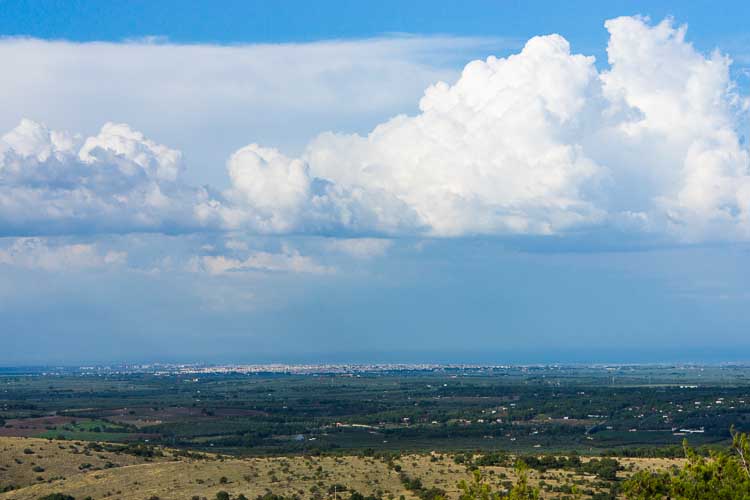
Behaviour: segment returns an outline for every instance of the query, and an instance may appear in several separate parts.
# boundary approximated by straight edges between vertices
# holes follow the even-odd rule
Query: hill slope
[[[312,457],[230,458],[207,455],[186,456],[181,452],[157,449],[155,457],[132,455],[123,450],[109,451],[114,445],[92,443],[89,447],[66,441],[50,441],[26,438],[0,438],[0,490],[12,484],[17,488],[0,494],[0,500],[34,500],[51,493],[62,492],[80,499],[91,497],[95,499],[144,500],[155,496],[163,499],[215,498],[217,491],[227,491],[234,497],[240,494],[252,499],[269,492],[280,495],[317,500],[331,497],[335,487],[341,498],[349,498],[350,493],[342,493],[344,489],[387,499],[418,499],[417,491],[407,489],[403,477],[419,479],[426,489],[434,487],[444,490],[449,498],[457,498],[457,481],[471,477],[466,466],[455,464],[450,456],[438,454],[404,455],[390,464],[377,458],[357,456],[333,457]],[[547,484],[542,498],[558,498],[564,495],[565,487],[577,483],[590,492],[601,491],[594,476],[577,474],[567,470],[550,470],[546,472],[531,471],[532,484]],[[500,489],[515,479],[513,470],[505,467],[483,467],[482,471],[494,488]],[[663,469],[677,462],[663,459],[621,459],[626,469],[657,468]],[[34,472],[33,467],[43,467],[43,472]]]

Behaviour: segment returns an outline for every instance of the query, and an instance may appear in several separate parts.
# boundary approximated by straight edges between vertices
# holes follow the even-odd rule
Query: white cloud
[[[190,168],[188,178],[194,183],[209,183],[223,187],[226,180],[223,169],[227,153],[253,140],[298,152],[319,130],[334,129],[362,130],[400,111],[412,109],[421,91],[434,80],[455,78],[457,63],[476,53],[488,53],[517,43],[495,39],[440,37],[397,37],[364,40],[303,43],[246,45],[186,45],[138,40],[121,43],[80,43],[17,38],[0,39],[0,58],[3,62],[3,77],[0,86],[0,130],[9,130],[24,116],[47,124],[52,128],[93,134],[105,121],[127,123],[164,143],[184,151]]]
[[[203,225],[222,225],[228,229],[243,229],[262,234],[272,234],[296,232],[317,234],[347,231],[355,233],[390,232],[406,232],[415,230],[419,224],[416,212],[404,202],[392,194],[376,187],[348,186],[344,187],[310,175],[308,166],[302,160],[289,158],[273,148],[265,148],[252,144],[234,153],[228,161],[228,169],[233,187],[225,192],[227,203],[221,203],[215,199],[208,199],[196,207],[196,214]]]
[[[675,28],[668,19],[652,27],[641,19],[622,17],[605,23],[611,35],[608,52],[612,69],[601,76],[605,94],[612,103],[619,103],[636,111],[613,126],[608,137],[602,134],[598,138],[610,141],[615,148],[608,156],[615,189],[621,193],[631,191],[634,197],[646,197],[642,210],[648,213],[655,224],[664,221],[667,231],[687,240],[749,238],[750,234],[748,206],[750,202],[750,159],[747,148],[740,145],[739,131],[747,126],[748,99],[740,95],[730,77],[730,58],[716,52],[707,57],[697,52],[685,39],[686,27]]]
[[[584,223],[598,222],[603,216],[603,212],[582,196],[582,189],[601,175],[601,167],[586,156],[579,145],[568,140],[582,127],[581,118],[598,104],[589,97],[596,94],[598,81],[592,58],[570,54],[567,42],[558,35],[531,39],[520,54],[504,59],[491,59],[469,63],[455,86],[439,83],[428,88],[420,103],[421,114],[413,117],[399,116],[377,127],[368,136],[324,134],[312,142],[305,155],[314,174],[345,186],[368,186],[392,194],[416,212],[430,234],[448,236],[472,233],[517,233],[550,234]]]
[[[0,235],[153,231],[185,231],[199,228],[193,213],[194,207],[208,199],[206,190],[190,188],[180,181],[181,157],[180,152],[152,142],[126,125],[105,124],[98,135],[87,138],[49,130],[44,125],[24,119],[17,127],[0,138]]]
[[[102,161],[117,163],[126,175],[135,175],[142,169],[149,178],[166,181],[176,181],[182,169],[180,152],[158,144],[144,137],[142,133],[130,129],[127,125],[106,123],[97,136],[87,138],[78,154],[81,161],[88,164],[92,164]],[[126,158],[129,162],[119,162],[120,158]]]
[[[252,216],[256,219],[255,227],[270,232],[283,232],[293,229],[293,225],[301,216],[300,212],[311,195],[311,180],[307,172],[307,168],[301,160],[291,160],[274,149],[262,148],[253,144],[234,152],[228,162],[227,168],[233,187],[234,201],[241,205],[246,203],[250,207]]]
[[[51,245],[47,240],[40,238],[18,238],[11,240],[10,244],[0,248],[0,265],[5,265],[29,269],[49,271],[67,271],[118,266],[125,264],[127,260],[127,253],[120,251],[102,251],[94,244],[65,244]]]
[[[312,257],[301,255],[298,250],[284,246],[281,252],[276,253],[263,251],[252,252],[245,256],[236,258],[222,255],[211,255],[195,257],[188,264],[188,270],[194,272],[205,272],[212,275],[222,275],[227,273],[247,271],[278,272],[317,274],[328,274],[334,272],[333,268],[319,264]]]
[[[284,231],[310,231],[310,214],[330,210],[328,222],[343,231],[394,234],[423,234],[436,236],[562,234],[605,226],[670,235],[681,240],[750,238],[748,151],[740,145],[738,130],[746,125],[748,100],[740,96],[729,76],[730,59],[717,53],[704,57],[685,40],[685,27],[674,27],[669,19],[651,27],[645,19],[625,17],[608,21],[610,71],[598,72],[591,57],[571,54],[568,42],[558,34],[532,38],[518,55],[468,63],[456,84],[438,83],[428,88],[420,102],[420,113],[414,116],[400,115],[376,127],[368,136],[323,133],[313,140],[300,158],[287,158],[274,151],[272,163],[239,179],[233,177],[233,193],[245,194],[248,213],[256,213],[253,200],[263,200],[265,209],[282,216]],[[330,193],[339,194],[368,216],[355,225],[340,215],[352,209]],[[257,195],[266,182],[280,179],[287,190],[266,199]],[[237,223],[244,208],[239,203],[229,222]],[[323,195],[313,193],[310,187],[317,183],[327,186]]]
[[[186,186],[180,152],[151,141],[125,125],[106,125],[98,135],[86,139],[24,122],[0,141],[0,232],[154,231],[177,232],[208,228],[262,234],[303,234],[367,238],[375,236],[559,235],[614,228],[631,235],[649,234],[684,241],[750,239],[750,159],[737,131],[747,126],[748,101],[730,78],[730,60],[718,52],[704,56],[685,40],[685,27],[675,27],[669,19],[653,26],[641,18],[624,17],[607,21],[609,70],[598,72],[592,57],[570,53],[569,43],[558,34],[531,38],[517,55],[470,62],[454,84],[439,82],[426,89],[416,116],[399,115],[375,127],[368,135],[323,133],[314,138],[298,158],[273,148],[252,144],[236,151],[227,162],[230,186],[222,195]],[[204,257],[200,264],[211,272],[247,269],[305,269],[303,255],[262,253],[245,257]],[[318,50],[357,51],[362,45],[298,46],[297,51],[312,57],[302,65],[305,72],[324,73],[329,65],[320,61]],[[184,53],[177,46],[135,46],[136,54],[166,51],[183,59],[198,50],[222,59],[232,48],[194,48]],[[362,257],[387,250],[381,243],[356,239],[337,248]],[[334,107],[351,97],[344,91],[323,104]],[[241,102],[244,87],[226,89]],[[266,48],[282,59],[287,52]],[[350,65],[350,54],[337,61]],[[199,92],[192,86],[174,91]],[[377,96],[377,80],[369,89]]]

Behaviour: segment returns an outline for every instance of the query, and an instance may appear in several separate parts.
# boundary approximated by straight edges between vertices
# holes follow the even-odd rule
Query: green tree
[[[539,490],[530,486],[528,479],[528,467],[524,462],[519,460],[515,467],[517,479],[507,496],[503,496],[500,492],[492,491],[491,487],[484,480],[484,478],[479,470],[474,470],[471,482],[462,480],[457,484],[460,491],[459,500],[500,500],[506,498],[510,500],[539,500]]]
[[[459,496],[459,500],[499,500],[501,497],[499,493],[491,491],[490,486],[483,481],[483,476],[479,470],[474,470],[472,480],[469,482],[462,480],[458,483],[458,487],[461,492]]]
[[[686,460],[684,467],[676,473],[642,471],[633,475],[624,485],[624,493],[628,499],[639,500],[662,499],[666,498],[684,500],[750,500],[750,447],[746,433],[736,433],[732,428],[732,446],[729,452],[712,452],[707,458],[699,455],[688,445],[686,440],[683,444]]]
[[[512,488],[508,497],[511,500],[536,500],[540,498],[539,489],[530,486],[528,480],[528,466],[522,461],[520,460],[516,462],[515,470],[517,478],[516,482]]]

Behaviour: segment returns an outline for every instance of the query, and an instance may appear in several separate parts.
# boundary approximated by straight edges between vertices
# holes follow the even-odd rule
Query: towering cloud
[[[730,58],[715,52],[706,58],[685,41],[686,27],[674,28],[667,20],[651,28],[639,18],[622,17],[605,23],[611,36],[608,48],[609,61],[612,69],[600,76],[611,114],[624,109],[626,114],[601,135],[612,147],[608,154],[600,153],[609,163],[614,180],[610,198],[620,198],[620,203],[612,208],[627,207],[644,211],[654,223],[664,223],[669,232],[690,240],[734,238],[747,239],[750,235],[748,212],[750,201],[750,159],[746,145],[741,145],[740,130],[747,127],[748,98],[739,95],[729,75]]]
[[[313,140],[301,158],[290,159],[258,176],[234,182],[234,189],[251,197],[272,171],[305,172],[309,182],[327,182],[339,192],[376,193],[393,201],[372,211],[380,232],[395,233],[406,231],[441,236],[476,234],[559,234],[607,225],[634,231],[654,232],[685,240],[747,238],[749,190],[748,153],[741,145],[738,133],[746,118],[747,100],[738,94],[729,76],[730,60],[717,52],[706,58],[685,41],[685,27],[675,28],[668,19],[653,27],[641,18],[623,17],[605,23],[611,35],[608,49],[610,70],[599,73],[592,58],[571,53],[566,39],[556,35],[531,38],[519,54],[469,63],[456,84],[437,83],[426,90],[417,116],[398,116],[382,124],[366,136],[325,133]],[[298,192],[295,204],[300,215],[314,208],[315,196]],[[277,197],[279,213],[285,211],[284,197]],[[302,215],[295,222],[304,227]],[[285,185],[295,185],[290,176]],[[287,218],[286,227],[296,225]]]
[[[686,29],[666,20],[654,26],[642,18],[625,17],[607,21],[609,70],[598,71],[594,58],[572,53],[568,42],[558,34],[531,38],[517,55],[470,62],[453,85],[441,82],[427,88],[415,116],[399,115],[375,127],[368,135],[324,133],[313,139],[299,158],[289,157],[277,150],[252,144],[236,151],[227,162],[231,187],[220,195],[189,187],[180,182],[181,154],[149,140],[124,125],[106,125],[98,136],[83,140],[26,122],[2,138],[0,162],[0,230],[5,232],[108,231],[179,231],[205,227],[268,234],[294,233],[363,236],[563,235],[613,227],[634,234],[651,234],[686,241],[750,238],[749,156],[738,132],[747,124],[748,101],[730,80],[730,59],[716,52],[706,57],[685,41]]]
[[[363,186],[391,193],[414,210],[428,233],[447,236],[476,233],[491,234],[527,233],[544,234],[557,233],[576,226],[598,222],[606,215],[584,193],[602,176],[602,167],[590,158],[579,143],[588,116],[595,117],[601,113],[600,86],[592,58],[570,54],[569,44],[559,35],[531,39],[520,54],[504,59],[493,58],[469,63],[455,86],[439,83],[428,88],[420,103],[421,113],[415,117],[399,116],[379,126],[367,136],[324,134],[313,141],[307,151],[306,158],[314,174],[346,187]]]

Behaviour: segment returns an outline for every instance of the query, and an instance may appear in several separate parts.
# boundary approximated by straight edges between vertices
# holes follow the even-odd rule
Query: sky
[[[0,361],[1,365],[133,362],[453,362],[518,363],[713,362],[750,360],[750,293],[747,288],[750,229],[750,38],[747,2],[463,2],[256,2],[140,1],[126,2],[0,0]]]

